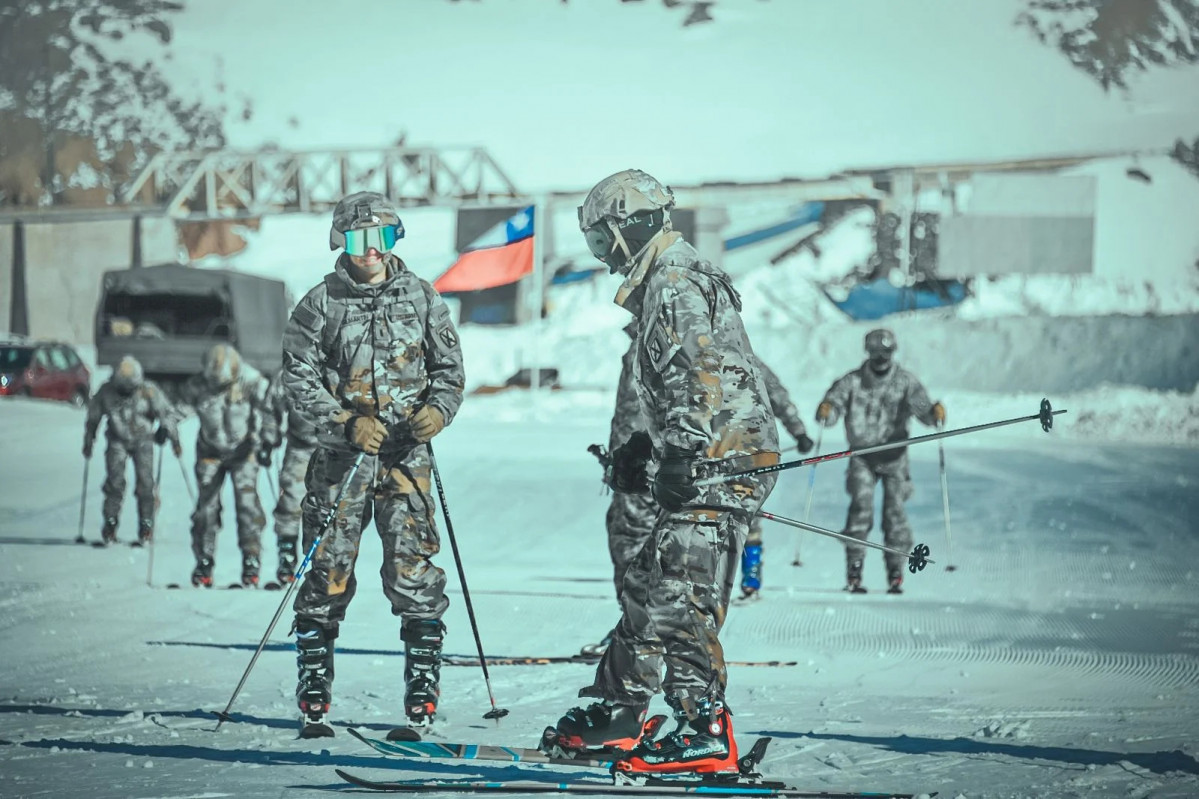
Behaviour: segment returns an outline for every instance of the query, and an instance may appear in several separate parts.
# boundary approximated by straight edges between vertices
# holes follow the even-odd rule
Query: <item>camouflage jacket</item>
[[[353,414],[377,416],[390,430],[389,445],[411,440],[409,417],[421,404],[437,407],[448,426],[461,405],[465,382],[461,347],[446,304],[430,283],[409,272],[401,260],[389,254],[387,279],[376,285],[355,283],[347,271],[348,256],[343,255],[330,273],[300,301],[293,312],[283,337],[283,376],[291,414],[301,416],[315,426],[319,440],[326,445],[345,445],[344,424]]]
[[[740,316],[741,300],[726,273],[700,258],[693,247],[673,233],[662,238],[661,251],[650,250],[645,257],[653,259],[647,270],[624,283],[616,300],[638,319],[634,379],[646,427],[658,458],[668,445],[694,454],[698,460],[717,461],[758,452],[778,452],[777,432],[761,374]]]
[[[268,381],[256,370],[243,363],[237,378],[228,386],[214,386],[201,374],[194,375],[182,385],[177,413],[180,417],[194,413],[199,417],[200,425],[198,441],[203,448],[227,457],[239,449],[251,451],[263,444],[278,440],[278,431],[268,404]]]
[[[761,359],[755,358],[755,362],[762,374],[770,405],[777,419],[792,438],[798,439],[806,434],[806,429],[796,406],[792,401],[788,392],[777,375]]]
[[[268,392],[268,403],[275,426],[280,432],[280,437],[285,432],[288,439],[306,447],[314,447],[318,444],[315,426],[298,414],[289,412],[289,400],[282,377],[284,372],[280,371],[272,378]],[[273,448],[283,443],[281,439],[270,444]]]
[[[934,424],[931,402],[922,384],[909,372],[894,363],[886,373],[878,376],[865,361],[859,368],[845,375],[833,383],[823,399],[832,406],[832,421],[844,416],[848,444],[854,449],[909,439],[908,423],[912,415],[926,425]]]
[[[622,367],[617,388],[615,408],[611,423],[608,449],[611,453],[627,442],[634,432],[645,429],[645,424],[642,419],[639,399],[634,378],[636,369],[637,341],[633,340],[622,358]]]
[[[130,394],[121,393],[110,380],[102,385],[89,401],[84,437],[89,441],[94,440],[102,419],[107,417],[106,438],[129,444],[152,436],[158,423],[165,427],[171,440],[177,440],[178,436],[172,416],[172,410],[162,391],[151,380],[144,380],[140,386]]]

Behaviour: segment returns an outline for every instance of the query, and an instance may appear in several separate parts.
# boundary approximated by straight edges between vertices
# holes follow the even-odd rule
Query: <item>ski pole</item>
[[[814,494],[814,482],[817,463],[813,463],[810,470],[807,494],[803,519],[804,523],[808,522]],[[801,554],[800,549],[802,537],[797,535],[796,542],[795,554],[792,565],[797,567],[802,566]],[[822,444],[822,439],[824,427],[822,425],[819,430],[815,449],[815,453],[818,457]]]
[[[758,511],[756,515],[774,521],[803,530],[820,534],[894,554],[907,558],[909,571],[913,573],[922,570],[929,563],[936,563],[927,557],[930,551],[926,544],[917,544],[910,553],[872,542],[858,539],[823,528],[763,511]]]
[[[1040,413],[1032,415],[931,434],[854,450],[849,450],[782,463],[714,475],[696,480],[692,485],[702,487],[730,481],[738,478],[772,473],[841,458],[864,455],[906,447],[911,445],[1028,421],[1040,421],[1043,430],[1047,432],[1052,428],[1053,416],[1067,413],[1067,410],[1052,410],[1048,399],[1042,399]]]
[[[230,719],[229,712],[239,694],[284,610],[286,603],[296,589],[305,570],[313,557],[325,534],[336,515],[338,508],[367,453],[361,451],[353,463],[326,514],[316,535],[303,560],[298,566],[293,579],[287,588],[282,599],[232,695],[224,710],[215,714],[219,719],[215,731],[219,731],[221,724]]]
[[[84,530],[87,492],[88,486],[88,477],[90,462],[90,456],[85,459],[85,464],[83,474],[83,484],[82,488],[78,530],[75,543],[85,543]]]
[[[188,491],[192,504],[194,505],[196,501],[196,495],[194,489],[193,489],[181,456],[177,457],[183,479]]]
[[[498,720],[509,714],[508,710],[497,707],[491,684],[487,665],[460,554],[449,513],[442,480],[437,466],[431,442],[427,442],[427,447],[432,471],[435,481],[457,570],[463,590],[464,599],[477,649],[482,670],[492,709],[486,712],[482,718]]]
[[[165,454],[163,450],[160,446],[159,450],[155,474],[154,493],[154,515],[155,527],[158,512],[160,507],[160,494],[161,476]],[[147,544],[148,550],[147,583],[148,587],[153,587],[152,580],[155,546],[154,535],[153,532]]]
[[[946,567],[946,571],[953,571],[957,568],[953,563],[952,554],[951,521],[948,489],[945,456],[943,442],[938,442],[939,450],[940,479],[943,498],[943,512],[946,536],[948,565]]]

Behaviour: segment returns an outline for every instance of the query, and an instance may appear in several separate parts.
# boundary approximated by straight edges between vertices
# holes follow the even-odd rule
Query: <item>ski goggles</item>
[[[606,262],[613,251],[615,243],[615,234],[606,219],[601,219],[598,223],[584,231],[585,240],[589,249],[593,256],[602,262]]]
[[[388,253],[403,235],[402,230],[398,225],[384,225],[344,231],[344,248],[347,253],[354,256],[365,256],[369,249],[374,249],[381,253]]]

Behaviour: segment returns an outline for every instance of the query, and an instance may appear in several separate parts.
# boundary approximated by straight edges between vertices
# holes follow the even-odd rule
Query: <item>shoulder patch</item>
[[[321,315],[309,302],[303,301],[296,306],[291,318],[299,325],[308,330],[316,330],[320,325]]]
[[[660,373],[674,356],[681,348],[681,345],[662,319],[657,319],[647,337],[645,345],[645,352],[654,370]]]
[[[444,346],[452,349],[458,347],[459,341],[456,333],[448,319],[445,319],[435,330],[435,334]]]

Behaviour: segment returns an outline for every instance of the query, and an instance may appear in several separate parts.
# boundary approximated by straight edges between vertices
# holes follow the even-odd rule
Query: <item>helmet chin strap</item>
[[[623,256],[623,261],[620,265],[610,264],[610,274],[620,273],[627,276],[635,267],[654,242],[658,240],[663,234],[669,232],[668,228],[664,227],[655,232],[653,236],[640,247],[636,253],[632,253],[627,241],[618,226],[609,219],[608,223],[614,233],[615,238],[613,248],[613,254],[620,252]]]

